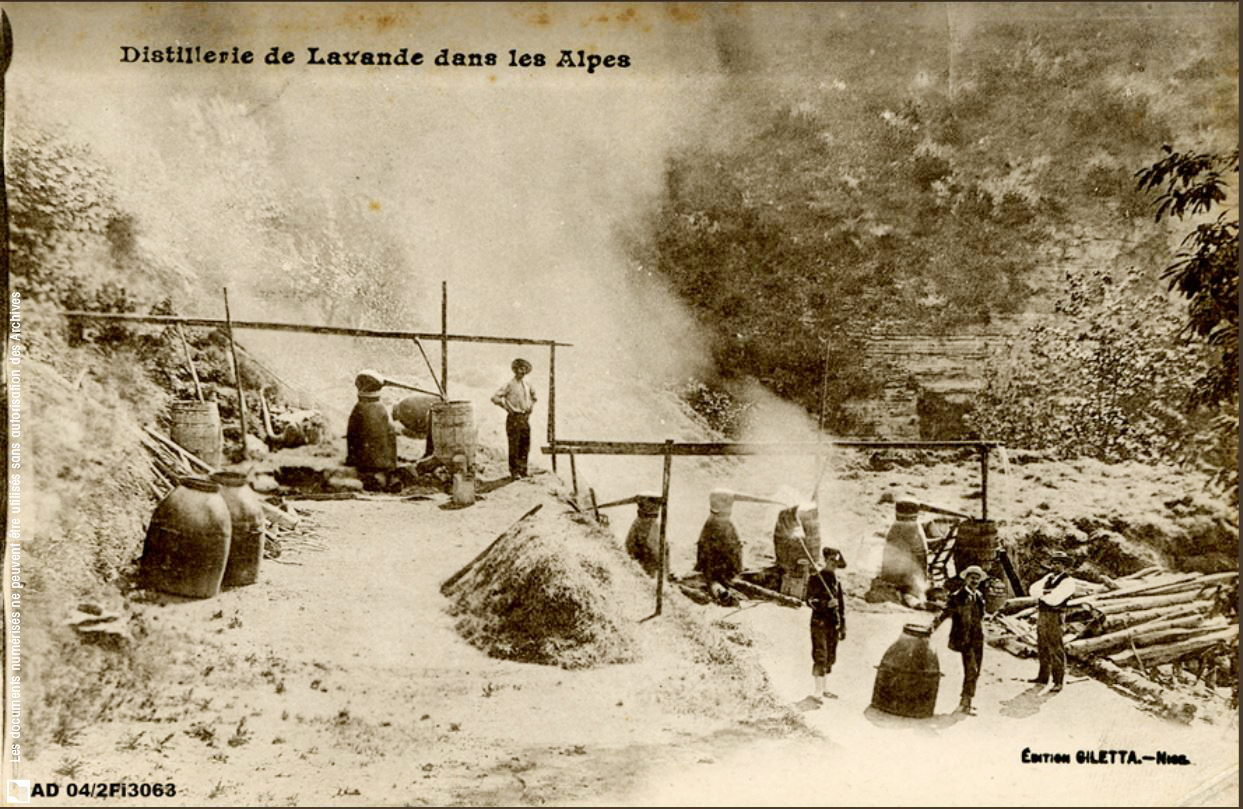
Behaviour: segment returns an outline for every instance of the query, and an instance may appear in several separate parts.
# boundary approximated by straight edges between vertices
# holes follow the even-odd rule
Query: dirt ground
[[[438,586],[534,504],[563,509],[549,490],[555,479],[544,473],[493,489],[471,509],[446,510],[447,496],[296,503],[317,531],[319,546],[296,549],[266,563],[258,585],[226,591],[213,600],[134,604],[149,625],[167,637],[170,654],[165,676],[127,720],[88,725],[68,744],[47,749],[26,770],[36,781],[176,783],[177,797],[128,801],[136,805],[537,805],[541,804],[722,805],[1110,805],[1235,804],[1238,791],[1237,719],[1182,725],[1154,717],[1103,684],[1076,676],[1060,695],[1037,694],[1021,681],[1036,665],[988,648],[974,718],[953,715],[962,668],[946,647],[947,628],[935,638],[944,673],[935,718],[921,722],[881,715],[868,707],[876,664],[905,623],[931,617],[887,604],[874,608],[852,598],[846,639],[828,684],[840,697],[814,709],[803,701],[811,687],[807,612],[761,603],[738,611],[693,607],[737,627],[764,665],[780,709],[744,718],[710,710],[678,710],[677,688],[710,693],[712,685],[662,637],[661,617],[641,624],[645,654],[636,663],[573,671],[494,659],[464,642],[454,629]],[[1164,751],[1188,756],[1187,766],[1073,764],[1077,751]],[[1071,764],[1023,764],[1024,751],[1071,754]],[[878,536],[854,550],[856,560],[879,558]]]

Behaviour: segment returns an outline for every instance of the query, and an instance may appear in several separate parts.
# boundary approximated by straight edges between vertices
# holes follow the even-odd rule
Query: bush
[[[1158,292],[1147,292],[1152,283],[1134,268],[1117,281],[1109,275],[1083,271],[1067,272],[1065,291],[1055,307],[1061,318],[1056,324],[1035,326],[1013,341],[1001,355],[989,359],[985,373],[986,384],[976,398],[970,424],[979,433],[1022,448],[1047,450],[1066,458],[1083,455],[1106,461],[1179,459],[1201,425],[1185,409],[1195,380],[1204,365],[1204,351],[1178,339],[1180,324],[1176,303]]]

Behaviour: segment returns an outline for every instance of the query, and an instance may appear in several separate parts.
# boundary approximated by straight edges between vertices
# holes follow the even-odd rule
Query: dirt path
[[[975,719],[951,718],[960,675],[956,657],[944,650],[946,630],[937,639],[945,672],[936,719],[913,723],[867,711],[875,664],[905,622],[928,617],[901,610],[851,613],[849,634],[829,683],[841,698],[802,715],[816,736],[788,722],[742,725],[732,717],[683,712],[661,690],[669,684],[697,690],[696,669],[661,640],[659,622],[645,623],[646,653],[639,663],[576,672],[493,659],[461,641],[438,585],[535,503],[562,510],[539,477],[498,488],[467,511],[441,509],[444,499],[300,502],[324,546],[266,564],[260,585],[225,592],[215,600],[140,606],[152,625],[179,639],[164,682],[153,684],[154,698],[132,709],[133,719],[87,726],[70,746],[46,751],[32,765],[32,778],[43,781],[176,783],[177,799],[148,799],[150,805],[667,804],[1163,804],[1181,801],[1237,763],[1237,727],[1181,726],[1153,718],[1095,681],[1076,682],[1055,699],[1041,700],[1012,678],[1030,676],[1033,664],[988,649]],[[805,613],[763,604],[725,618],[750,630],[780,701],[793,704],[806,696],[810,685]],[[1040,752],[1117,749],[1185,753],[1193,763],[1184,767],[1021,764],[1024,747]],[[1199,800],[1226,805],[1237,791],[1237,770]]]
[[[816,742],[771,740],[723,755],[709,764],[657,773],[634,799],[641,803],[692,802],[708,805],[1165,805],[1236,805],[1238,790],[1237,724],[1186,726],[1151,716],[1101,683],[1077,677],[1058,695],[1039,694],[1022,680],[1035,674],[1035,664],[988,647],[976,699],[977,717],[951,715],[958,701],[961,671],[958,655],[947,650],[948,628],[943,627],[934,640],[944,674],[933,719],[916,721],[886,715],[869,708],[876,665],[905,622],[927,622],[930,616],[894,607],[883,612],[860,612],[858,602],[848,619],[849,631],[827,685],[840,697],[803,714],[805,721],[826,738]],[[794,703],[812,691],[806,612],[761,605],[736,616],[752,630],[780,699]],[[1135,749],[1140,756],[1161,751],[1186,754],[1191,766],[1074,764],[1077,750]],[[1023,748],[1042,753],[1070,752],[1072,764],[1023,764]]]
[[[296,552],[266,563],[258,585],[224,592],[217,599],[137,606],[154,626],[183,641],[168,646],[195,650],[169,660],[167,681],[152,685],[155,697],[136,708],[137,718],[87,726],[68,747],[48,749],[32,765],[32,779],[69,783],[122,781],[176,783],[178,802],[232,805],[307,805],[500,804],[590,801],[602,791],[622,792],[657,760],[656,749],[678,750],[704,735],[735,727],[736,721],[668,710],[653,685],[682,670],[681,680],[694,675],[689,663],[663,656],[659,625],[650,624],[653,641],[640,663],[575,672],[493,659],[465,643],[455,631],[438,585],[535,503],[562,510],[539,478],[497,488],[469,510],[442,510],[444,499],[301,502],[298,506],[316,526],[324,550]]]

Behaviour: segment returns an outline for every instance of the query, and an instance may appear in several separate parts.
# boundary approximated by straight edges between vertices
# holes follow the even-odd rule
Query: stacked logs
[[[180,478],[192,475],[209,475],[217,470],[169,438],[150,428],[143,428],[138,440],[147,452],[152,477],[149,484],[156,499],[161,499],[175,488]],[[276,504],[269,502],[262,503],[266,521],[264,532],[264,558],[271,559],[287,564],[301,564],[288,558],[298,552],[323,550],[325,546],[308,524],[302,521],[295,508],[278,500]]]
[[[1149,674],[1158,667],[1170,664],[1195,671],[1197,678],[1214,679],[1206,675],[1221,669],[1231,670],[1230,661],[1237,657],[1238,631],[1237,604],[1238,573],[1169,573],[1153,566],[1105,585],[1089,586],[1067,604],[1065,619],[1068,635],[1067,654],[1084,663],[1108,663]],[[1013,634],[1029,644],[1034,644],[1035,598],[1028,597],[1009,600],[998,619]]]

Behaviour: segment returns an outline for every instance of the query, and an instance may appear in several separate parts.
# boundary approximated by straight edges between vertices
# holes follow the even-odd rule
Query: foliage
[[[1199,224],[1183,241],[1183,246],[1164,273],[1170,285],[1188,300],[1188,320],[1185,330],[1207,342],[1218,353],[1219,359],[1197,383],[1194,398],[1197,404],[1214,405],[1236,401],[1238,388],[1238,321],[1239,295],[1238,210],[1221,212],[1214,221]],[[1224,155],[1176,152],[1165,145],[1166,158],[1137,173],[1139,187],[1147,191],[1164,187],[1157,200],[1157,220],[1207,213],[1227,200],[1221,171],[1238,173],[1238,149]]]
[[[29,136],[15,135],[6,161],[11,241],[10,269],[16,286],[31,298],[57,301],[82,293],[93,271],[126,258],[132,243],[110,188],[110,174],[95,160],[88,148],[41,131]]]
[[[1216,34],[1179,48],[1163,38],[1149,16],[1108,16],[1091,8],[1056,14],[1036,28],[1006,15],[973,11],[971,32],[955,39],[948,65],[942,39],[915,15],[885,20],[892,69],[882,74],[852,41],[852,24],[877,23],[877,9],[863,15],[842,10],[817,87],[769,77],[752,87],[744,76],[724,88],[714,107],[714,132],[669,156],[663,190],[630,246],[636,265],[664,276],[716,337],[715,360],[721,376],[747,374],[814,411],[819,401],[821,340],[835,346],[872,329],[926,333],[992,330],[1055,285],[1063,262],[1049,262],[1050,245],[1066,246],[1061,234],[1086,232],[1120,241],[1146,217],[1145,201],[1130,178],[1131,168],[1189,120],[1209,131],[1218,124],[1189,99],[1219,81],[1212,72],[1188,74],[1177,94],[1151,77],[1175,73],[1223,47]],[[829,411],[881,374],[847,350],[833,358]],[[1117,273],[1141,256],[1131,254],[1099,269]]]
[[[1201,223],[1185,237],[1173,263],[1166,268],[1162,276],[1169,279],[1169,287],[1187,299],[1187,321],[1182,331],[1208,344],[1215,359],[1195,382],[1189,404],[1216,411],[1212,431],[1197,442],[1199,460],[1214,472],[1214,482],[1228,490],[1236,507],[1238,500],[1238,316],[1239,297],[1238,208],[1220,212],[1214,220]],[[1164,158],[1136,174],[1141,190],[1162,190],[1157,199],[1156,221],[1207,214],[1227,200],[1225,172],[1238,175],[1238,149],[1224,154],[1173,151],[1167,144]]]
[[[1186,401],[1203,362],[1202,351],[1177,339],[1181,324],[1176,306],[1167,297],[1151,289],[1150,279],[1134,268],[1120,278],[1083,271],[1067,272],[1056,310],[1061,319],[1032,327],[1012,342],[1005,353],[989,361],[984,389],[978,394],[970,422],[977,432],[1023,448],[1047,450],[1064,459],[1085,455],[1107,461],[1177,459],[1199,426],[1174,404]]]
[[[730,438],[737,438],[744,434],[753,419],[754,403],[741,401],[726,391],[710,385],[699,379],[691,378],[684,381],[680,396],[694,412],[704,419],[708,427]]]

